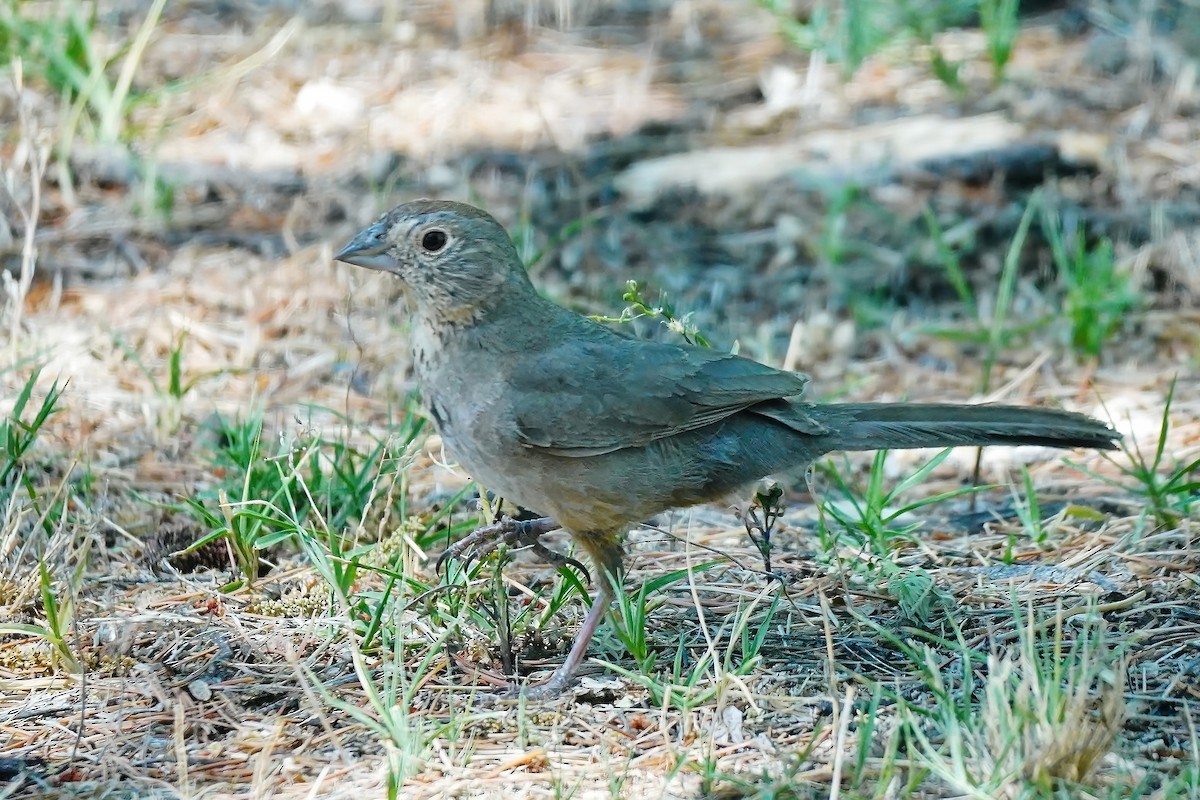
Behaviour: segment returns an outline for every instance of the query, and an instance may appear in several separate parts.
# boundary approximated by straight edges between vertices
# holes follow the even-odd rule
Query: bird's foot
[[[563,675],[559,669],[544,683],[529,686],[511,685],[502,692],[476,695],[476,701],[486,705],[507,705],[523,701],[541,703],[559,699],[574,680],[574,676],[569,674]]]
[[[569,566],[578,569],[590,583],[590,573],[579,561],[549,549],[538,540],[543,535],[561,527],[549,517],[518,521],[506,516],[495,523],[477,528],[470,534],[447,548],[438,559],[436,569],[440,572],[446,560],[452,558],[468,563],[485,557],[502,544],[530,548],[535,555],[557,568]]]
[[[607,613],[614,595],[614,588],[606,578],[601,582],[599,590],[595,597],[566,658],[546,682],[534,686],[520,687],[512,686],[505,692],[498,695],[490,694],[480,698],[481,702],[492,704],[508,701],[519,700],[542,702],[558,698],[574,681],[596,630]]]

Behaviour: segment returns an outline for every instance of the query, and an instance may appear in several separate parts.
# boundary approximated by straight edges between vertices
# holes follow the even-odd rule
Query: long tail
[[[814,405],[805,409],[809,415],[830,428],[828,450],[862,450],[943,447],[966,445],[1038,445],[1061,448],[1080,447],[1113,450],[1121,435],[1103,422],[1082,414],[1057,410],[1001,405],[907,404],[865,404]]]

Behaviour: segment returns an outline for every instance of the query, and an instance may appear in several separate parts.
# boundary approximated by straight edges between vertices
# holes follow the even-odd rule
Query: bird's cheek
[[[418,297],[424,297],[430,292],[428,273],[419,266],[406,265],[405,267],[395,270],[393,273],[401,284],[404,291],[408,294]]]

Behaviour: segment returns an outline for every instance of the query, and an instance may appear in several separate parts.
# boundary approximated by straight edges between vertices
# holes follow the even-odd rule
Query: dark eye
[[[443,230],[435,229],[425,232],[421,239],[421,246],[428,252],[435,253],[441,250],[446,244],[448,240],[447,234]]]

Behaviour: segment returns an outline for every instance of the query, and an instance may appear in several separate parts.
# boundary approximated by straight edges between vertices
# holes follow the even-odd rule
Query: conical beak
[[[388,243],[386,239],[386,228],[382,221],[373,224],[360,232],[334,256],[335,260],[362,267],[380,270],[393,271],[398,266],[395,259],[388,254]]]

